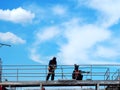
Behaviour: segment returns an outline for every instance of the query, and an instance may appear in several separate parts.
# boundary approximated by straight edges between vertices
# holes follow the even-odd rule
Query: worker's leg
[[[54,72],[53,70],[51,80],[54,80],[55,73]]]
[[[49,78],[51,74],[50,72],[49,72],[46,78],[46,81],[50,79]]]

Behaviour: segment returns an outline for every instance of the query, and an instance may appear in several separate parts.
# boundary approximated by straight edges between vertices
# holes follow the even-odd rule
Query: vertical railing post
[[[48,66],[47,64],[46,67],[46,75],[47,77]]]
[[[45,88],[44,88],[42,83],[40,83],[40,90],[45,90]]]
[[[61,66],[62,78],[63,80],[63,70],[62,66]]]
[[[91,73],[91,81],[92,79],[92,64],[90,67],[91,71],[90,69]]]
[[[42,83],[40,83],[40,90],[42,90]]]
[[[97,83],[96,88],[95,90],[99,90],[99,83]]]
[[[118,69],[118,80],[120,80],[120,69]]]
[[[110,80],[110,71],[108,67],[107,69],[104,76],[104,80]]]
[[[19,72],[17,68],[17,82],[18,80],[18,76]]]
[[[109,80],[111,80],[110,75],[111,77],[111,73],[109,67],[108,69],[108,74],[109,72],[108,79]]]
[[[0,82],[2,82],[2,61],[0,57]]]

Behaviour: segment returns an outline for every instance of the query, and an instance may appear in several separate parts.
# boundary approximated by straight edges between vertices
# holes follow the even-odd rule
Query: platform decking
[[[0,85],[4,86],[19,87],[35,86],[40,86],[42,84],[44,86],[94,86],[99,85],[100,86],[104,86],[113,85],[111,86],[115,85],[119,85],[120,83],[120,81],[118,80],[84,80],[80,81],[76,80],[57,80],[55,81],[16,81],[18,82],[14,81],[9,81],[1,82]]]

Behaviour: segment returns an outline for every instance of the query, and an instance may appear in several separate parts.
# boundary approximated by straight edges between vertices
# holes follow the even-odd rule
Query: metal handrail
[[[109,68],[108,68],[105,73],[104,78],[106,80],[110,80],[110,72]]]
[[[117,69],[116,72],[114,72],[112,76],[112,80],[120,80],[120,69]]]
[[[32,79],[29,77],[34,77],[33,80],[45,80],[45,79],[47,75],[48,71],[47,69],[48,65],[2,65],[2,81],[5,78],[9,80],[14,80],[12,81],[17,80],[17,81],[22,80],[28,80]],[[116,64],[111,65],[111,64],[100,65],[100,64],[98,65],[79,65],[80,69],[83,71],[88,71],[91,73],[83,73],[84,78],[82,79],[87,80],[87,79],[96,80],[109,80],[111,79],[111,75],[113,75],[112,77],[113,79],[114,74],[116,71],[111,70],[111,66],[113,69],[113,66],[117,66],[117,68],[115,70],[119,68],[120,66],[120,65]],[[56,76],[56,80],[59,79],[72,79],[72,76],[71,76],[74,69],[74,65],[58,65],[56,70],[55,72]]]

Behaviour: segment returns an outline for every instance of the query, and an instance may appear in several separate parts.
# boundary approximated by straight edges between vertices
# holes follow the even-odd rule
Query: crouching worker
[[[79,65],[74,64],[74,69],[72,75],[72,79],[78,80],[82,80],[83,78],[82,72],[83,73],[90,73],[88,72],[87,72],[79,70]]]

